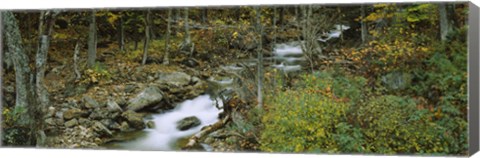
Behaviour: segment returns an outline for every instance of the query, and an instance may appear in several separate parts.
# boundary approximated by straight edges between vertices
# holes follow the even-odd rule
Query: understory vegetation
[[[186,143],[194,149],[201,148],[198,144],[209,145],[212,151],[237,151],[380,154],[465,155],[468,149],[467,96],[467,25],[468,3],[441,3],[362,4],[349,6],[298,5],[294,6],[238,6],[222,8],[194,7],[188,8],[96,9],[80,11],[56,10],[2,12],[3,31],[2,64],[2,145],[68,148],[98,148],[110,142],[134,140],[128,135],[148,128],[157,128],[152,115],[171,112],[181,102],[203,95],[210,95],[210,100],[222,98],[223,112],[211,114],[220,120],[212,126],[204,126],[197,137],[182,137],[173,149],[185,149]],[[184,128],[188,130],[200,124],[199,119],[192,118]],[[122,134],[129,138],[117,138]]]

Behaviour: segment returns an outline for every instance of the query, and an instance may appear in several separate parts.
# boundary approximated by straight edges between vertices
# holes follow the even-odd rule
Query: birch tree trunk
[[[439,10],[440,26],[440,37],[441,41],[445,41],[447,40],[447,36],[450,31],[451,28],[449,24],[448,19],[446,5],[445,3],[439,3],[438,6]]]
[[[73,60],[74,58],[74,63],[73,63],[75,75],[76,75],[75,80],[80,80],[81,78],[81,74],[78,68],[78,64],[80,52],[80,40],[77,39],[77,40],[74,51],[74,55]]]
[[[149,23],[150,15],[150,10],[147,10],[145,14],[146,14],[145,23],[145,36],[143,52],[144,52],[143,54],[142,65],[145,65],[146,63],[146,62],[148,55],[148,48],[150,40],[150,21]]]
[[[256,15],[256,29],[259,34],[258,36],[259,38],[258,44],[259,42],[259,44],[257,48],[257,58],[258,62],[257,64],[258,68],[257,73],[258,71],[257,78],[257,95],[258,107],[262,107],[263,103],[263,96],[262,92],[263,84],[263,59],[262,42],[263,38],[262,40],[263,31],[261,21],[261,11],[260,7],[255,7]]]
[[[164,65],[168,65],[169,63],[169,46],[170,40],[171,28],[172,14],[171,16],[172,12],[172,9],[170,8],[169,7],[168,12],[167,17],[168,15],[167,24],[167,30],[165,44],[165,53],[163,63]]]
[[[365,6],[363,5],[361,5],[361,22],[360,20],[361,24],[361,35],[362,43],[364,44],[366,42],[367,34],[368,31],[367,26],[364,20],[362,19],[364,19],[366,15],[365,10]]]
[[[25,135],[22,139],[27,140],[26,142],[21,142],[21,144],[15,144],[18,145],[35,145],[36,128],[35,121],[36,112],[33,106],[35,106],[35,93],[33,85],[33,77],[32,72],[29,66],[29,59],[24,49],[20,32],[18,25],[13,13],[5,10],[2,14],[3,31],[5,38],[5,45],[12,59],[14,66],[15,71],[16,93],[15,110],[21,117],[18,118],[15,123],[18,127],[21,127],[27,129],[29,134]]]
[[[37,100],[36,111],[41,112],[50,104],[49,95],[45,85],[44,80],[47,58],[48,60],[48,52],[50,41],[50,37],[53,30],[53,26],[55,21],[55,17],[59,13],[55,11],[48,11],[46,12],[42,12],[40,18],[39,33],[39,48],[36,55],[36,65],[35,90]],[[38,121],[37,124],[39,134],[43,136],[43,125],[42,121]],[[43,137],[38,137],[37,145],[42,146],[44,142],[45,138]],[[43,120],[43,113],[39,113],[38,119],[37,120]]]
[[[91,68],[94,66],[96,59],[96,47],[97,43],[96,38],[96,18],[95,16],[96,12],[94,9],[91,13],[90,20],[89,31],[88,50],[87,65],[90,69]]]

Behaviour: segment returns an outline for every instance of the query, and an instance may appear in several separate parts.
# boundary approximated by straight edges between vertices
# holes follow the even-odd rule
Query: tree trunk
[[[440,37],[441,41],[445,41],[447,40],[447,36],[451,29],[449,25],[448,18],[447,14],[446,5],[445,3],[439,3],[438,5],[439,9],[440,27]]]
[[[119,29],[118,30],[119,36],[118,45],[121,52],[124,52],[125,41],[124,28],[123,14],[121,13],[119,14],[121,14],[118,21],[118,25]]]
[[[283,30],[284,26],[284,20],[283,22],[284,18],[285,11],[284,7],[280,7],[279,10],[279,20],[278,24],[280,25],[282,30]]]
[[[163,63],[164,65],[168,65],[169,63],[169,46],[170,40],[171,28],[172,14],[171,16],[172,12],[172,10],[170,7],[168,10],[167,29],[165,44],[165,53]]]
[[[81,74],[78,68],[78,64],[80,52],[80,41],[78,38],[77,40],[74,51],[74,55],[73,60],[74,58],[74,63],[73,63],[75,75],[76,75],[75,80],[77,80],[77,81],[81,79]]]
[[[185,8],[184,11],[184,19],[185,35],[185,42],[186,46],[189,46],[191,41],[190,37],[189,26],[189,21],[188,8]]]
[[[272,50],[275,50],[277,31],[277,22],[276,24],[277,19],[276,14],[277,16],[277,7],[275,6],[273,6],[273,18],[272,16],[273,22],[272,21],[273,31],[273,39]],[[272,82],[271,93],[274,94],[275,92],[276,82],[275,77],[273,74],[271,78]],[[275,65],[277,61],[276,58],[273,58],[272,63],[272,65]],[[275,51],[270,51],[272,52],[271,56],[273,57],[276,56],[272,53]]]
[[[145,36],[143,52],[144,52],[143,54],[142,65],[145,65],[146,63],[147,58],[148,54],[148,49],[150,38],[150,20],[149,22],[150,16],[150,10],[147,10],[145,14],[146,14],[145,23]]]
[[[361,5],[361,22],[360,20],[361,24],[361,34],[362,44],[365,44],[367,36],[368,31],[367,26],[364,20],[363,20],[365,17],[366,16],[365,11],[365,6],[363,5]]]
[[[17,145],[26,145],[30,146],[35,144],[35,140],[36,132],[37,127],[35,123],[35,117],[38,116],[37,112],[33,106],[35,106],[35,91],[33,85],[33,77],[31,70],[29,66],[29,59],[23,47],[22,40],[19,28],[16,20],[13,13],[5,10],[2,14],[2,22],[4,27],[5,45],[12,58],[14,65],[15,73],[16,93],[15,110],[21,117],[18,118],[15,123],[17,126],[27,130],[27,135],[22,136],[26,142],[19,142],[22,144],[14,144]]]
[[[203,8],[202,11],[202,22],[203,24],[207,24],[208,22],[208,9],[207,8]]]
[[[96,21],[95,16],[96,12],[94,9],[91,13],[89,29],[89,33],[88,48],[87,66],[90,68],[91,68],[95,65],[96,57],[96,42],[97,44],[96,37]]]
[[[258,106],[261,107],[262,107],[263,103],[263,96],[262,92],[263,84],[263,59],[262,40],[263,31],[261,21],[261,11],[260,7],[255,7],[256,15],[256,29],[259,34],[259,39],[258,43],[259,43],[257,50],[257,58],[258,62],[257,64],[258,68],[257,73],[258,71],[257,78],[257,96]]]

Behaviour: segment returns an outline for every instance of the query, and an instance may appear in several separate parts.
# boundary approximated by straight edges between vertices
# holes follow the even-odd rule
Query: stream
[[[152,120],[156,126],[151,129],[145,129],[141,131],[133,132],[126,134],[125,137],[133,137],[133,139],[120,142],[114,142],[106,144],[105,147],[111,149],[147,150],[163,151],[178,150],[182,147],[177,145],[177,141],[183,138],[187,138],[200,131],[202,127],[212,124],[218,121],[218,114],[224,110],[222,109],[217,109],[215,105],[215,101],[211,99],[209,95],[201,95],[191,100],[187,100],[179,104],[172,110],[159,114],[153,114],[151,118],[145,120],[147,121]],[[201,124],[184,131],[181,131],[176,128],[178,121],[191,116],[195,116],[200,120]],[[219,101],[219,107],[223,106],[223,102]]]

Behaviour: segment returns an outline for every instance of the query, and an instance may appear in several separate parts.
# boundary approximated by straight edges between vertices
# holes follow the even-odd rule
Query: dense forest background
[[[282,6],[240,6],[224,7],[113,9],[76,10],[2,11],[2,95],[2,144],[9,146],[25,146],[75,148],[96,148],[109,141],[118,133],[146,128],[141,118],[158,109],[169,109],[175,103],[206,93],[212,96],[224,96],[222,86],[211,79],[233,78],[234,90],[225,101],[222,124],[211,131],[222,130],[225,134],[211,143],[219,151],[255,151],[278,152],[424,154],[465,154],[468,148],[467,125],[467,54],[466,40],[468,7],[466,3],[407,3],[401,4],[369,4],[328,6],[316,5]],[[155,110],[133,107],[128,99],[150,88],[144,84],[163,78],[158,72],[183,74],[170,78],[175,84],[157,88],[162,91],[161,104],[169,105]],[[303,53],[299,63],[302,67],[297,71],[287,71],[287,58],[276,58],[274,53],[278,44],[299,42]],[[185,85],[179,77],[183,75],[196,76],[203,84],[192,84],[193,76]],[[232,63],[244,69],[238,72],[222,69]],[[331,31],[336,29],[341,31],[334,37]]]

